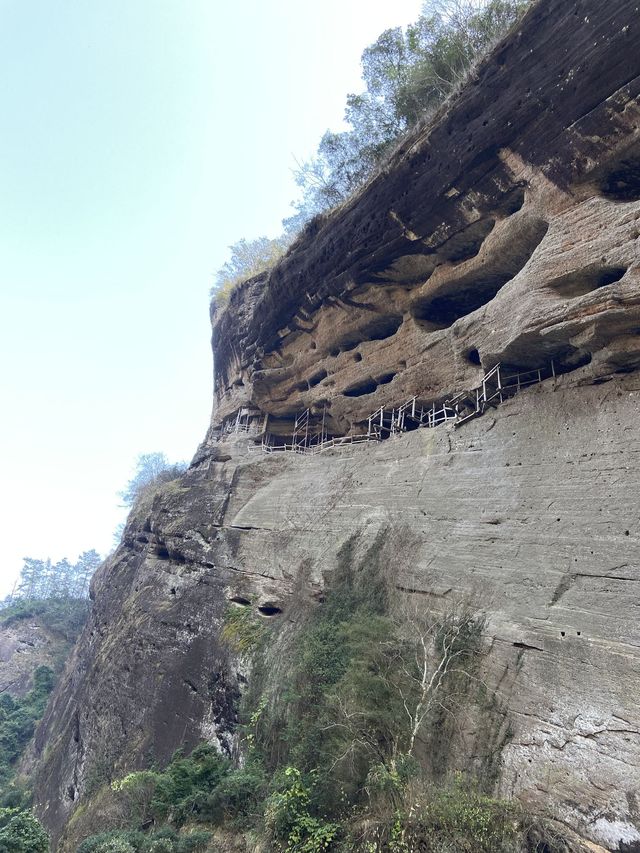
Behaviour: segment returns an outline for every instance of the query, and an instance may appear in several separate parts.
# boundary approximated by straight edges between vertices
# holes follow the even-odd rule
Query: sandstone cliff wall
[[[640,170],[638,13],[631,1],[547,0],[537,3],[522,23],[478,69],[472,80],[429,127],[410,136],[383,172],[341,209],[312,223],[283,261],[270,274],[247,283],[233,294],[229,309],[214,313],[213,334],[217,402],[213,423],[214,429],[245,405],[270,414],[270,431],[290,435],[295,414],[309,407],[317,424],[322,418],[336,436],[361,429],[368,415],[382,404],[399,404],[416,393],[427,403],[472,386],[484,370],[499,362],[520,368],[538,368],[553,359],[561,371],[592,361],[594,372],[606,373],[639,365],[640,283],[638,264]]]
[[[244,681],[242,663],[232,659],[218,637],[224,608],[234,599],[275,614],[264,619],[295,620],[301,601],[316,600],[343,544],[357,533],[366,549],[381,531],[394,542],[389,558],[398,591],[428,608],[463,599],[488,615],[489,674],[509,712],[513,735],[504,748],[500,789],[557,818],[614,851],[620,839],[640,840],[639,790],[640,730],[637,701],[640,666],[640,639],[638,614],[640,437],[637,427],[640,381],[637,374],[596,385],[579,383],[575,373],[522,393],[496,411],[458,430],[451,426],[417,431],[379,444],[312,456],[247,454],[247,439],[225,441],[225,461],[209,459],[164,490],[129,524],[125,544],[97,578],[94,616],[37,738],[41,756],[36,793],[44,819],[57,831],[101,769],[117,775],[150,759],[166,760],[177,746],[210,738],[233,750],[234,700]]]
[[[38,732],[33,759],[38,810],[57,838],[75,809],[101,782],[207,738],[233,754],[237,701],[247,677],[245,664],[219,639],[227,606],[247,607],[272,624],[294,628],[302,607],[318,606],[341,547],[355,536],[363,550],[384,535],[383,556],[405,605],[437,610],[461,599],[488,616],[486,677],[507,715],[510,735],[500,740],[498,790],[546,812],[608,850],[630,851],[640,844],[639,594],[640,340],[640,170],[638,13],[630,1],[539,2],[433,125],[405,142],[387,168],[344,208],[312,224],[272,274],[243,284],[213,320],[217,396],[211,428],[186,475],[148,496],[131,516],[122,545],[95,578],[93,615]],[[308,407],[315,425],[324,417],[330,435],[361,431],[369,412],[415,395],[426,404],[471,387],[498,361],[515,369],[541,368],[553,359],[558,374],[457,430],[452,424],[315,456],[263,455],[255,441],[290,435],[295,415]],[[240,413],[253,421],[254,435],[226,435],[220,430]],[[474,762],[479,734],[469,729],[454,765]]]

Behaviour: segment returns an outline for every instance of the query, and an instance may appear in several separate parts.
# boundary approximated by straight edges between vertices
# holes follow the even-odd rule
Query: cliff
[[[36,607],[31,613],[13,615],[9,617],[0,611],[0,694],[6,692],[15,697],[23,698],[33,686],[33,674],[38,667],[46,666],[55,671],[60,669],[70,650],[73,638],[68,633],[65,626],[52,624],[51,614],[39,612]]]
[[[233,416],[243,404],[269,412],[272,432],[290,433],[294,415],[309,407],[318,421],[324,408],[330,432],[344,435],[383,403],[395,405],[416,394],[430,402],[472,385],[485,369],[499,362],[520,369],[537,368],[554,359],[559,370],[568,371],[593,359],[596,373],[610,373],[638,365],[637,219],[634,202],[640,196],[638,149],[638,63],[632,40],[637,18],[630,2],[606,4],[544,2],[536,5],[518,30],[479,67],[470,83],[428,128],[405,141],[385,169],[358,196],[327,218],[313,222],[284,260],[266,278],[249,282],[233,294],[229,308],[213,317],[217,424]]]
[[[250,675],[245,657],[220,639],[229,606],[244,609],[290,636],[304,611],[317,606],[347,542],[361,562],[373,544],[405,604],[437,612],[460,600],[487,615],[488,652],[483,677],[498,700],[501,715],[491,739],[470,723],[450,757],[451,767],[496,765],[496,792],[520,799],[530,812],[548,814],[591,845],[574,849],[640,850],[640,760],[638,582],[640,439],[637,417],[640,388],[640,106],[640,23],[635,5],[625,0],[549,0],[537,4],[433,122],[403,143],[384,170],[344,207],[313,222],[272,272],[239,286],[226,308],[214,311],[215,403],[211,427],[190,468],[181,478],[146,496],[129,518],[122,545],[94,578],[92,615],[35,739],[34,762],[38,811],[57,839],[73,814],[63,846],[68,850],[97,820],[91,794],[129,769],[165,763],[176,749],[207,740],[236,756],[238,700]],[[445,407],[451,421],[318,453],[262,453],[294,438],[296,418],[308,409],[304,440],[370,433],[369,416],[387,406],[387,413],[414,396],[420,411]],[[498,363],[504,377],[539,370],[538,381],[463,424],[451,401],[474,390]],[[287,662],[277,641],[269,658],[273,690]]]

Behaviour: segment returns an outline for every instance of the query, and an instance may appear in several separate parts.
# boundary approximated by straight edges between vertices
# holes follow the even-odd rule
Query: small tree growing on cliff
[[[230,257],[218,271],[210,295],[218,303],[224,304],[228,299],[233,288],[241,282],[258,275],[272,268],[283,255],[290,241],[284,234],[271,240],[265,236],[250,240],[242,239],[229,247]]]
[[[131,507],[146,488],[151,485],[170,481],[176,478],[186,470],[187,462],[170,463],[164,453],[158,452],[139,454],[136,462],[134,474],[125,487],[119,494],[125,507]]]
[[[482,648],[483,618],[464,610],[454,610],[438,618],[422,614],[415,608],[412,614],[393,621],[383,630],[372,621],[356,627],[361,635],[350,639],[360,647],[333,693],[334,721],[325,728],[333,737],[336,754],[335,767],[343,763],[368,766],[367,787],[369,793],[385,794],[398,808],[405,784],[417,769],[417,747],[436,711],[455,715],[460,697],[474,678]]]

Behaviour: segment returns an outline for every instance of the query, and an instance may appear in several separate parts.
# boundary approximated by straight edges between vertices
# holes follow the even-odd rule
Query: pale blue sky
[[[291,173],[295,160],[310,156],[326,127],[340,128],[346,92],[359,90],[359,56],[383,29],[417,19],[421,1],[326,0],[321,4],[295,0],[255,0],[225,4],[209,0],[0,0],[0,356],[3,375],[0,438],[5,458],[2,465],[0,595],[7,591],[25,556],[61,558],[93,547],[105,554],[119,518],[117,491],[125,485],[138,452],[163,451],[172,459],[190,458],[204,435],[210,414],[212,371],[209,343],[208,292],[214,271],[226,260],[226,246],[244,236],[275,235],[296,191]]]

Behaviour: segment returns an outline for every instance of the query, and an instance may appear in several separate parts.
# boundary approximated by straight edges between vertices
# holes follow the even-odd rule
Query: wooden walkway
[[[313,423],[310,408],[295,418],[292,440],[281,444],[271,443],[275,437],[263,430],[261,444],[251,449],[267,453],[288,452],[300,454],[317,454],[332,449],[348,447],[370,441],[379,441],[420,428],[434,428],[451,421],[456,428],[483,414],[526,388],[556,376],[554,362],[545,367],[525,372],[509,373],[499,363],[485,374],[479,386],[469,391],[462,391],[450,398],[429,404],[421,403],[417,395],[396,407],[382,406],[368,417],[366,432],[330,438],[325,430],[325,412],[321,424]],[[248,429],[239,419],[224,432],[256,432],[255,428]]]

